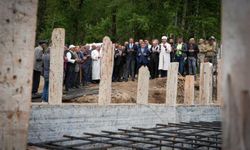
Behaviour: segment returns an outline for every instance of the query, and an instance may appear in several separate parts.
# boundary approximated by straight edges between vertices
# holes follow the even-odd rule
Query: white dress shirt
[[[75,63],[75,60],[74,59],[70,59],[72,58],[72,54],[70,53],[74,53],[70,50],[70,52],[67,52],[66,57],[67,57],[67,61],[71,63]]]

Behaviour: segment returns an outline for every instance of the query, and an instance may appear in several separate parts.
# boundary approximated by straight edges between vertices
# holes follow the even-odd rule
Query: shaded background
[[[221,29],[221,0],[39,0],[37,27],[37,32],[36,39],[50,39],[53,28],[62,27],[66,29],[66,43],[69,44],[73,43],[78,44],[82,44],[92,42],[100,42],[105,35],[110,36],[113,41],[122,43],[130,37],[134,37],[137,41],[140,38],[146,39],[159,38],[165,34],[169,36],[172,33],[175,37],[182,36],[186,39],[191,37],[200,38],[207,38],[212,35],[220,41]]]

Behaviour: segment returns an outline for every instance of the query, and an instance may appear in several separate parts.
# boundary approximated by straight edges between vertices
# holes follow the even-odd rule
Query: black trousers
[[[135,77],[136,65],[136,61],[134,57],[129,57],[131,58],[127,58],[126,63],[127,67],[125,79],[127,80],[128,78],[130,74],[133,80]]]
[[[150,75],[152,79],[157,78],[159,75],[158,67],[159,65],[159,54],[153,53],[150,58]]]
[[[174,52],[170,52],[170,62],[175,62],[175,53]]]
[[[124,65],[125,64],[121,63],[118,65],[114,66],[114,75],[113,73],[114,77],[113,75],[115,81],[120,81],[123,76]]]
[[[140,67],[145,66],[146,66],[149,70],[150,66],[149,64],[145,64],[137,63],[138,65],[137,66],[138,74],[139,76],[139,71]]]
[[[113,72],[113,79],[114,81],[118,80],[119,72],[119,65],[114,65]]]
[[[73,87],[74,83],[75,71],[75,67],[73,66],[68,66],[66,70],[66,75],[65,86],[65,90],[69,90],[68,89]]]
[[[167,77],[167,75],[168,71],[166,70],[160,70],[161,76],[162,77]]]
[[[92,73],[91,68],[91,63],[87,62],[89,63],[83,65],[83,80],[84,82],[82,83],[87,84],[89,82],[91,82],[91,71]]]
[[[80,85],[80,70],[79,72],[75,72],[74,75],[74,85],[72,86],[76,87],[79,87]]]
[[[33,70],[33,81],[32,90],[32,94],[34,94],[38,92],[39,84],[40,84],[40,80],[41,72],[39,71]]]

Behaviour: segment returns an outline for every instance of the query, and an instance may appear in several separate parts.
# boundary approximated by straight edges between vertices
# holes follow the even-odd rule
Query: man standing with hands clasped
[[[151,79],[158,78],[159,74],[158,71],[159,61],[159,57],[160,49],[158,44],[158,40],[154,39],[152,43],[152,46],[150,50],[151,53],[150,58],[150,73]]]
[[[137,70],[140,70],[138,69],[142,66],[147,66],[149,69],[149,60],[150,52],[148,48],[144,42],[142,42],[140,47],[137,52],[137,60],[138,66]]]
[[[162,43],[160,44],[160,48],[159,63],[159,68],[158,68],[160,71],[161,77],[166,77],[167,75],[168,68],[170,64],[170,58],[171,46],[168,42],[167,44],[167,38],[168,37],[164,36],[162,38]]]
[[[135,68],[137,49],[137,45],[134,44],[134,42],[133,38],[130,38],[129,40],[129,44],[126,46],[125,51],[127,57],[126,58],[126,65],[127,65],[125,77],[125,81],[129,81],[128,80],[129,75],[131,75],[132,79],[133,82],[135,78]]]
[[[73,88],[74,83],[73,80],[74,82],[75,72],[75,67],[76,63],[80,62],[80,60],[76,58],[74,54],[73,53],[75,52],[75,48],[77,48],[73,45],[70,45],[69,48],[69,50],[67,50],[66,55],[67,61],[66,76],[65,91],[69,91],[70,88]]]

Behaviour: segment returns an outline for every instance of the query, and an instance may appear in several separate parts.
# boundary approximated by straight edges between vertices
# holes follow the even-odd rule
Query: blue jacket
[[[143,52],[142,53],[142,48],[139,48],[137,52],[137,60],[138,64],[142,65],[146,65],[150,63],[149,62],[150,58],[149,59],[150,54],[150,50],[146,47],[145,47]]]

